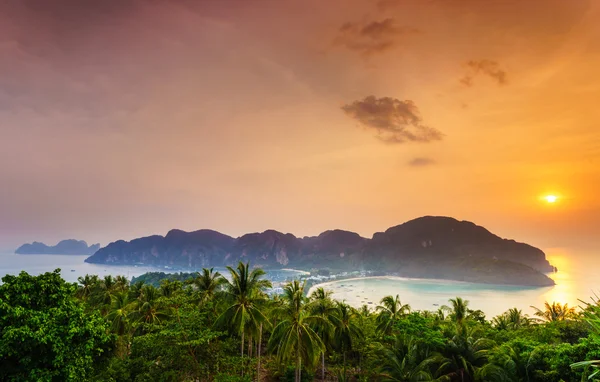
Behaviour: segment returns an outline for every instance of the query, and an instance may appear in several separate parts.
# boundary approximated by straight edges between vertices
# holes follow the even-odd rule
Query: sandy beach
[[[358,277],[343,279],[334,280],[312,285],[308,292],[309,297],[316,288],[322,287],[327,290],[326,286],[339,283],[353,281],[370,280],[368,279],[374,280],[378,279],[381,280],[404,281],[420,281],[429,283],[454,284],[476,284],[460,281],[455,280],[437,279],[414,278],[395,276],[367,276],[363,277]],[[330,290],[338,289],[340,288],[338,287]]]
[[[470,301],[469,308],[474,309],[480,309],[490,316],[494,316],[503,312],[506,306],[517,307],[525,312],[531,312],[531,305],[543,307],[544,301],[555,301],[563,288],[559,285],[555,287],[539,288],[533,288],[505,285],[481,284],[450,280],[411,278],[392,276],[367,276],[336,280],[332,280],[311,286],[309,290],[309,296],[315,289],[320,287],[333,292],[332,297],[339,301],[343,301],[356,308],[366,305],[371,309],[375,309],[383,297],[399,295],[403,304],[409,304],[413,310],[424,310],[435,311],[440,307],[449,303],[449,299],[460,297]]]

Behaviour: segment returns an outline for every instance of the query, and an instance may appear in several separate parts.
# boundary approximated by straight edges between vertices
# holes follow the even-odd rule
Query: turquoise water
[[[534,311],[531,306],[542,308],[545,301],[567,303],[571,306],[581,305],[580,299],[587,301],[600,290],[600,282],[594,271],[600,263],[599,259],[594,255],[574,255],[564,249],[550,249],[545,251],[550,262],[559,268],[559,272],[548,275],[556,281],[556,286],[539,288],[465,283],[451,281],[395,278],[370,278],[338,281],[330,284],[320,285],[334,292],[333,297],[339,300],[344,300],[352,306],[359,307],[365,304],[373,309],[384,296],[398,294],[402,303],[410,305],[413,310],[436,310],[443,305],[448,304],[448,300],[458,296],[468,300],[470,309],[482,309],[489,319],[515,306],[531,316]]]
[[[508,309],[515,306],[527,312],[532,311],[530,305],[542,307],[545,295],[551,294],[553,288],[527,288],[512,286],[500,286],[454,282],[452,281],[393,278],[370,278],[340,281],[322,286],[334,292],[333,297],[339,300],[343,300],[353,306],[358,307],[365,304],[374,309],[379,301],[386,295],[399,295],[402,303],[410,305],[413,310],[436,310],[443,305],[448,304],[449,299],[459,296],[470,301],[470,308],[483,310],[489,316],[499,314]]]

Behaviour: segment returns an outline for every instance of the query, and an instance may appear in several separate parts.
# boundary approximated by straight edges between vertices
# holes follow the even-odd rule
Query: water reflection
[[[586,297],[582,296],[577,296],[573,287],[572,265],[572,261],[564,250],[560,249],[551,249],[547,251],[547,257],[551,264],[557,267],[558,271],[549,276],[555,281],[556,285],[543,294],[543,298],[550,303],[555,302],[563,304],[567,303],[572,306],[576,305],[577,299]]]
[[[576,253],[565,248],[552,248],[546,250],[548,260],[559,269],[551,276],[557,284],[543,296],[548,302],[554,302],[567,303],[571,306],[582,305],[579,300],[590,301],[591,297],[596,294],[600,286],[597,282],[596,278],[594,274],[594,270],[599,264],[599,259],[593,253],[579,252]]]

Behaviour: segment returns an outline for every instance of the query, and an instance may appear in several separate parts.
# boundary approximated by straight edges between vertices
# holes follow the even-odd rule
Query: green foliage
[[[584,322],[589,325],[590,335],[588,338],[581,340],[580,344],[583,346],[587,345],[590,349],[586,352],[585,356],[578,358],[586,360],[571,364],[571,367],[576,370],[580,370],[583,369],[583,374],[586,375],[589,380],[597,380],[600,376],[600,305],[597,295],[592,299],[592,303],[583,302],[585,307],[583,312]]]
[[[296,371],[295,367],[290,366],[286,368],[284,375],[279,378],[280,381],[285,382],[294,382],[296,375]],[[303,367],[300,376],[300,382],[310,382],[315,380],[315,374],[309,369]]]
[[[489,320],[467,301],[457,297],[436,312],[416,312],[400,302],[400,296],[386,296],[374,312],[366,306],[358,310],[331,298],[331,293],[319,287],[310,297],[306,297],[306,285],[296,281],[286,285],[281,296],[268,297],[264,292],[270,285],[263,270],[241,263],[235,268],[229,268],[231,282],[210,268],[197,273],[185,283],[175,279],[164,279],[156,284],[137,281],[131,284],[122,276],[101,278],[89,275],[79,278],[79,286],[64,282],[57,271],[34,277],[26,274],[5,277],[0,288],[0,380],[15,381],[223,381],[308,381],[313,380],[362,381],[571,382],[597,379],[600,356],[600,305],[596,302],[585,304],[581,315],[561,304],[547,304],[535,322],[515,308]]]
[[[66,283],[60,276],[60,269],[34,277],[22,271],[19,276],[7,275],[2,279],[3,283],[0,288],[0,381],[65,381],[84,380],[89,378],[95,363],[100,363],[110,350],[113,340],[107,333],[107,324],[97,313],[87,314],[81,304],[73,298],[76,289],[75,285]]]
[[[318,356],[325,352],[325,345],[314,328],[324,328],[326,324],[324,317],[317,315],[312,315],[304,293],[304,286],[296,280],[284,287],[283,302],[282,306],[277,308],[276,312],[282,319],[275,327],[268,343],[269,352],[276,353],[278,361],[282,364],[288,361],[295,361],[296,365],[295,372],[295,380],[298,382],[302,380],[302,365],[307,365],[311,370],[314,366]]]
[[[193,279],[196,275],[196,273],[188,273],[182,272],[176,273],[154,272],[147,272],[137,277],[133,277],[130,284],[134,284],[138,282],[141,282],[145,284],[151,285],[155,287],[159,287],[164,280],[175,281],[179,281],[183,283]]]
[[[410,336],[417,338],[420,343],[430,349],[436,351],[442,349],[446,342],[439,323],[433,318],[424,316],[416,312],[414,312],[400,319],[395,325],[395,332]]]
[[[568,307],[568,304],[561,304],[557,302],[553,302],[551,305],[549,302],[545,302],[544,309],[540,309],[533,306],[532,307],[535,311],[534,315],[538,318],[535,320],[548,322],[561,321],[571,319],[576,317],[575,308],[571,307]]]
[[[392,328],[398,320],[410,311],[410,306],[407,304],[402,304],[397,294],[395,297],[391,296],[386,296],[380,301],[380,305],[376,308],[380,312],[377,318],[378,324],[377,330],[384,335],[390,334]]]

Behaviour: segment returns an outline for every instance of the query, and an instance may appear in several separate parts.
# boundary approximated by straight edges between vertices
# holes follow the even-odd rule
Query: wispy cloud
[[[459,80],[464,86],[471,87],[474,83],[474,78],[480,74],[486,75],[491,78],[500,85],[504,85],[508,83],[507,72],[501,69],[499,63],[495,61],[486,59],[480,60],[470,60],[465,63],[468,72]]]
[[[411,159],[407,164],[412,167],[424,167],[433,165],[437,162],[436,161],[430,158],[422,157],[418,157]]]
[[[365,128],[376,130],[378,133],[377,137],[383,141],[389,143],[397,143],[416,142],[425,143],[443,139],[443,134],[437,129],[424,125],[418,109],[412,100],[406,100],[402,101],[395,98],[387,97],[377,98],[372,95],[361,100],[355,101],[342,107],[345,114],[359,122]]]
[[[340,27],[338,36],[334,40],[334,46],[342,46],[349,50],[356,52],[365,58],[373,55],[382,53],[398,45],[402,36],[411,35],[421,33],[418,29],[411,27],[397,25],[394,19],[389,18],[379,21],[374,21],[366,23],[347,22]]]

